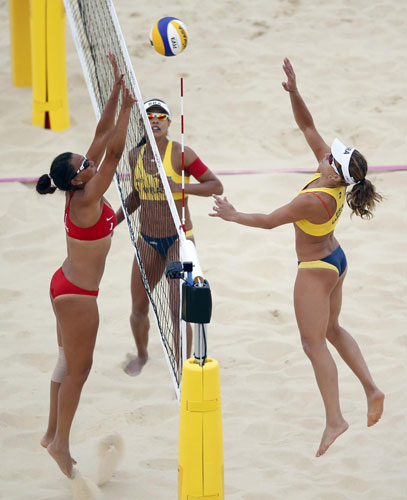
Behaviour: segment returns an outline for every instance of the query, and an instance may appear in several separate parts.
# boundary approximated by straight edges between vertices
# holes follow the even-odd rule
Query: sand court
[[[342,410],[350,426],[321,459],[314,458],[324,425],[323,407],[310,364],[303,352],[292,305],[296,263],[293,228],[286,226],[269,231],[228,224],[208,216],[213,204],[209,198],[190,197],[190,207],[200,262],[211,285],[214,307],[209,332],[209,355],[220,362],[224,443],[225,495],[228,500],[404,500],[407,486],[406,430],[407,288],[406,172],[373,171],[367,176],[385,198],[370,222],[350,217],[346,207],[335,233],[347,255],[349,269],[344,288],[342,324],[356,338],[379,387],[386,393],[385,411],[379,424],[366,428],[366,402],[361,385],[335,351],[331,350],[338,367]],[[167,3],[158,0],[146,9],[139,1],[115,0],[115,5],[143,98],[161,97],[170,104],[174,117],[169,137],[179,141],[179,76],[185,77],[185,141],[214,172],[266,170],[265,174],[221,175],[227,197],[242,211],[269,212],[292,199],[311,175],[290,170],[316,168],[315,161],[294,121],[288,96],[281,86],[283,57],[289,56],[296,70],[298,85],[319,130],[328,143],[336,136],[362,150],[371,166],[407,165],[406,38],[407,6],[395,0],[311,2],[254,0],[198,3],[175,0],[169,13]],[[65,256],[62,194],[40,197],[32,184],[0,182],[0,498],[16,500],[60,500],[78,498],[157,500],[176,499],[179,410],[155,327],[150,335],[150,359],[139,378],[128,377],[122,369],[127,353],[135,353],[129,324],[130,304],[130,275],[133,251],[127,229],[122,223],[115,231],[99,295],[100,324],[92,372],[84,388],[72,430],[72,455],[78,461],[77,470],[93,486],[98,482],[101,441],[116,433],[123,442],[123,455],[111,471],[104,469],[109,481],[88,493],[77,493],[39,443],[47,423],[49,379],[57,356],[55,325],[48,294],[50,278]],[[51,160],[62,151],[83,152],[91,140],[95,118],[69,28],[67,32],[67,67],[71,128],[58,133],[31,126],[31,88],[14,88],[11,77],[8,7],[4,0],[0,2],[1,61],[0,80],[1,178],[36,177],[48,171]],[[150,48],[147,35],[153,22],[164,15],[177,15],[189,28],[190,43],[183,55],[164,59]],[[120,204],[113,184],[105,195],[116,210]]]

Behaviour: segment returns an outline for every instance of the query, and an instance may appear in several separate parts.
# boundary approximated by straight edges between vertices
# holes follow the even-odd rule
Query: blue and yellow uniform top
[[[137,191],[141,200],[164,201],[166,200],[166,196],[158,171],[153,174],[146,172],[144,165],[144,155],[146,146],[144,144],[138,156],[136,166],[133,175],[133,179],[134,187]],[[182,178],[173,168],[171,157],[172,155],[172,141],[169,141],[167,145],[163,161],[163,165],[166,175],[171,178],[176,183],[181,184]],[[172,193],[175,201],[182,199],[182,193]],[[189,184],[189,176],[185,175],[184,180],[185,184]],[[188,195],[185,192],[185,199]]]
[[[309,184],[320,177],[320,173],[316,173],[312,179],[306,184],[305,188],[298,192],[297,196],[304,193],[311,192],[323,192],[332,196],[336,201],[336,211],[327,222],[320,224],[314,224],[305,219],[294,222],[301,230],[307,234],[314,236],[323,236],[328,234],[333,231],[338,221],[344,207],[346,186],[340,186],[333,188],[306,188]]]

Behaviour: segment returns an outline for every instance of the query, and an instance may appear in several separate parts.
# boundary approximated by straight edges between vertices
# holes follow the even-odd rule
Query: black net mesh
[[[179,240],[173,242],[165,257],[160,255],[161,245],[169,245],[178,233],[163,187],[157,166],[157,158],[153,152],[139,107],[135,105],[132,111],[124,153],[116,174],[116,182],[128,224],[131,240],[134,246],[143,282],[155,315],[159,332],[173,377],[176,391],[180,384],[182,362],[180,353],[181,349],[179,314],[179,281],[167,281],[164,272],[168,260],[179,260]],[[125,75],[125,82],[135,96],[141,95],[127,53],[111,0],[64,0],[66,10],[96,113],[100,116],[109,97],[114,82],[112,68],[106,54],[110,52],[115,53],[120,69]],[[160,238],[159,243],[149,242],[150,237]],[[139,197],[134,188],[135,181],[141,191]],[[137,205],[137,209],[132,212],[132,207]]]

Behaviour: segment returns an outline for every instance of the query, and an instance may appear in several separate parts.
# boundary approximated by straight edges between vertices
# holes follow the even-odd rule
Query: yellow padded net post
[[[219,364],[215,359],[207,358],[205,363],[202,367],[195,359],[191,358],[184,363],[182,381],[180,419],[179,443],[178,486],[178,500],[224,500],[223,448],[220,389]]]
[[[30,0],[9,0],[10,29],[12,66],[13,82],[16,87],[31,87],[31,53],[30,30]]]
[[[31,37],[32,59],[33,103],[32,124],[58,131],[68,128],[70,124],[69,118],[66,71],[65,12],[62,0],[31,0]]]

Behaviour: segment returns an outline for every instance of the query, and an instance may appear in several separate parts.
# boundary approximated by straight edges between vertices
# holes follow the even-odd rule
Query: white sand
[[[342,407],[350,428],[321,459],[314,458],[324,424],[323,408],[310,365],[302,351],[292,305],[292,289],[297,267],[291,226],[267,232],[229,224],[206,217],[213,203],[207,199],[190,199],[201,264],[211,284],[214,302],[213,320],[209,329],[209,354],[220,362],[223,405],[225,490],[228,500],[397,500],[406,499],[406,329],[406,173],[377,173],[369,176],[386,198],[372,222],[350,219],[346,209],[336,233],[347,254],[349,264],[341,323],[356,336],[378,385],[387,393],[384,416],[377,426],[367,429],[365,401],[361,386],[337,355]],[[314,167],[314,160],[294,122],[288,97],[281,87],[283,56],[289,56],[297,73],[299,87],[325,140],[331,141],[336,135],[365,153],[371,165],[405,165],[407,157],[406,129],[407,53],[406,31],[407,5],[399,0],[352,0],[324,2],[292,0],[206,1],[149,2],[148,9],[141,1],[116,0],[116,8],[144,98],[163,97],[178,115],[179,76],[185,77],[186,141],[213,170]],[[48,297],[49,279],[65,257],[62,195],[39,197],[30,185],[3,182],[0,186],[1,281],[0,286],[0,498],[10,500],[59,500],[78,497],[39,442],[47,422],[49,377],[57,354],[54,319]],[[72,430],[72,450],[82,477],[97,481],[99,442],[116,431],[124,440],[124,456],[111,480],[98,491],[103,499],[171,500],[177,497],[178,408],[155,328],[151,331],[151,360],[137,379],[126,376],[120,366],[133,346],[128,320],[130,308],[129,279],[133,253],[125,225],[116,230],[99,298],[101,321],[92,374],[86,384]],[[67,59],[71,128],[58,133],[31,126],[31,89],[14,88],[11,80],[7,1],[0,0],[1,49],[0,89],[1,177],[34,177],[46,172],[53,157],[64,150],[85,151],[92,137],[95,120],[69,30]],[[304,174],[281,173],[264,175],[222,176],[227,196],[242,210],[268,212],[291,199],[308,178]],[[179,16],[190,29],[190,45],[180,57],[164,59],[149,47],[148,34],[153,21],[165,15]],[[179,140],[179,119],[174,119],[171,138]],[[116,208],[119,200],[113,186],[107,196]]]

